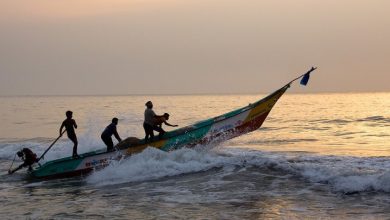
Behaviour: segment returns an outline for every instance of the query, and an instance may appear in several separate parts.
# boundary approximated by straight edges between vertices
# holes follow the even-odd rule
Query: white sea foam
[[[202,151],[186,148],[171,152],[165,152],[152,148],[148,148],[143,152],[117,163],[113,163],[108,167],[89,176],[87,182],[91,184],[106,185],[157,179],[165,177],[208,170],[212,168],[222,167],[224,172],[234,172],[234,169],[227,169],[233,166],[249,166],[268,168],[286,173],[293,174],[298,177],[302,177],[304,181],[319,183],[328,184],[332,190],[336,192],[347,193],[369,191],[379,191],[390,192],[390,162],[385,158],[370,158],[327,156],[308,154],[302,155],[245,150],[226,147],[211,151]]]
[[[267,152],[237,148],[231,147],[223,147],[209,151],[205,150],[187,149],[186,148],[171,152],[165,152],[152,148],[148,148],[143,152],[119,162],[112,163],[109,167],[94,173],[87,178],[87,182],[93,184],[104,185],[157,179],[165,177],[202,171],[218,167],[222,167],[226,173],[234,172],[230,167],[235,166],[252,166],[270,168],[295,175],[309,182],[328,184],[333,191],[337,192],[348,193],[368,191],[379,191],[390,192],[390,157],[361,157],[327,156],[311,154],[294,154],[275,152]],[[39,157],[50,144],[33,140],[16,143],[2,143],[0,149],[0,158],[12,160],[16,152],[23,147],[30,147]],[[72,149],[72,143],[65,137],[55,145],[45,157],[47,161],[71,155]],[[101,149],[103,145],[98,138],[94,138],[88,133],[79,136],[79,153],[87,152],[92,150]]]
[[[166,152],[153,148],[147,148],[141,153],[116,163],[115,162],[106,168],[100,171],[94,173],[88,177],[87,181],[92,184],[105,185],[147,180],[156,179],[169,176],[173,176],[188,173],[203,171],[212,168],[224,166],[229,163],[229,159],[225,156],[219,155],[213,152],[203,151],[192,149],[183,148],[172,152]]]
[[[379,191],[390,192],[390,162],[389,158],[369,158],[351,157],[329,156],[313,155],[289,156],[279,154],[275,154],[274,157],[269,157],[270,161],[266,162],[262,160],[261,164],[267,164],[287,172],[292,173],[314,183],[322,183],[330,185],[331,189],[336,192],[349,193],[368,191]]]
[[[225,172],[233,172],[232,166],[243,166],[250,163],[258,165],[270,162],[262,153],[258,152],[254,156],[252,152],[240,151],[233,154],[224,148],[221,148],[210,150],[198,148],[198,149],[191,148],[193,149],[184,148],[170,152],[166,152],[153,148],[146,148],[143,152],[118,162],[112,162],[109,166],[102,170],[94,172],[88,179],[88,183],[103,185],[115,184],[145,180],[151,180],[171,176],[208,170],[212,168],[222,167]]]
[[[309,160],[297,162],[291,165],[291,169],[297,174],[302,176],[312,182],[326,183],[330,185],[334,191],[338,192],[349,193],[368,191],[379,191],[390,192],[390,160],[385,160],[382,158],[366,158],[346,157],[324,156],[310,156]]]

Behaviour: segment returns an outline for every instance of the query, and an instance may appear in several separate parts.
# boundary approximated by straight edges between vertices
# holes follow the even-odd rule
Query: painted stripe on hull
[[[232,129],[227,130],[223,132],[213,134],[193,143],[189,145],[186,145],[186,147],[193,147],[199,145],[216,144],[241,135],[244,134],[251,132],[260,128],[262,124],[265,120],[269,112],[268,112],[256,118],[256,120],[242,124],[242,125]]]

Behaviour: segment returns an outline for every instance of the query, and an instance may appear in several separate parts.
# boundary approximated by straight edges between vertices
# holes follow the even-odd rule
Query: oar
[[[65,133],[66,129],[61,133],[62,134],[58,136],[54,141],[46,150],[39,158],[37,161],[37,164],[44,156],[51,148],[61,137],[64,133]]]
[[[10,173],[14,162],[16,158],[16,155],[18,154],[15,154],[14,158],[8,171],[8,173]]]

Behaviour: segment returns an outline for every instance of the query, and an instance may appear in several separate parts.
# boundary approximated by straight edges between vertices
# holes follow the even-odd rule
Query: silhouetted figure
[[[101,135],[101,138],[103,141],[107,146],[107,151],[111,151],[114,150],[114,145],[111,136],[114,135],[116,139],[120,142],[122,141],[119,135],[118,134],[116,126],[117,126],[118,122],[118,118],[113,118],[112,121],[112,123],[107,126]]]
[[[23,160],[25,162],[18,167],[13,170],[9,170],[8,173],[11,174],[19,170],[24,167],[28,167],[29,171],[32,171],[32,169],[31,165],[35,163],[36,162],[38,162],[37,155],[34,153],[28,148],[23,148],[22,150],[17,152],[17,156]]]
[[[74,158],[78,158],[77,149],[78,143],[76,134],[74,129],[77,129],[77,125],[74,119],[72,119],[73,113],[72,111],[67,111],[66,113],[66,117],[67,117],[63,122],[60,128],[59,133],[60,131],[60,136],[62,136],[62,131],[64,127],[65,127],[67,134],[68,137],[74,144],[72,157]]]
[[[154,135],[154,130],[159,132],[159,138],[161,139],[164,134],[166,133],[162,128],[162,123],[163,123],[169,126],[176,127],[178,126],[176,125],[172,125],[167,122],[168,118],[169,120],[169,115],[170,114],[166,113],[165,114],[160,116],[156,115],[154,111],[152,110],[153,106],[153,102],[149,101],[145,104],[147,107],[144,114],[144,121],[143,125],[145,132],[145,143],[147,143],[150,141],[148,140],[153,141]]]
[[[162,123],[163,123],[168,126],[175,127],[179,126],[177,125],[173,125],[167,122],[168,119],[169,121],[169,116],[171,116],[167,113],[162,114],[164,115],[159,116],[155,116],[155,127],[157,127],[153,129],[159,132],[159,138],[161,139],[164,134],[166,133],[162,128]]]
[[[153,108],[153,104],[151,101],[147,101],[145,105],[147,107],[144,113],[144,121],[143,125],[145,132],[145,143],[148,143],[150,137],[151,141],[152,141],[154,137],[153,129],[155,122],[155,118],[156,114],[155,113],[152,109]]]

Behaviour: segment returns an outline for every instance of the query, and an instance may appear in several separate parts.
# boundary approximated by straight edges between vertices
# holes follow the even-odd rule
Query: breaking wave
[[[285,173],[289,173],[308,182],[326,184],[335,192],[345,193],[370,192],[390,192],[390,157],[362,157],[328,156],[305,153],[298,153],[268,152],[230,147],[218,147],[211,150],[191,149],[184,148],[171,152],[166,152],[153,148],[147,148],[143,152],[118,162],[114,162],[104,169],[93,173],[86,180],[88,184],[104,185],[119,184],[124,183],[158,179],[167,177],[206,171],[215,168],[244,167],[258,167],[276,170]],[[2,143],[0,149],[0,159],[12,160],[16,152],[23,147],[30,147],[39,157],[49,145],[43,140],[30,140],[17,143]],[[55,145],[45,158],[47,161],[71,155],[72,147],[70,142],[62,141]],[[81,136],[79,142],[87,142],[89,147],[79,149],[81,153],[101,148],[100,140],[89,139],[85,136]],[[224,169],[224,172],[230,172],[231,169]],[[266,172],[263,168],[258,172]]]
[[[209,151],[185,148],[171,152],[165,152],[152,148],[148,148],[141,153],[121,161],[112,163],[111,165],[101,171],[97,171],[87,178],[88,183],[102,186],[107,185],[158,179],[166,177],[205,171],[215,168],[244,167],[258,167],[275,170],[285,173],[289,173],[307,182],[329,185],[332,191],[346,194],[350,193],[380,191],[385,192],[390,192],[390,158],[386,157],[372,157],[366,158],[354,157],[324,156],[305,153],[301,154],[294,153],[266,152],[228,147],[223,147]],[[234,169],[224,169],[224,172],[234,172]],[[266,172],[263,168],[257,172]]]
[[[225,166],[229,164],[229,159],[228,157],[211,152],[192,149],[184,148],[171,152],[165,152],[151,147],[146,149],[141,153],[134,155],[127,159],[118,162],[114,162],[104,169],[103,170],[94,172],[87,180],[90,183],[101,185],[106,185],[148,180],[158,179],[163,177],[174,176],[182,174],[203,171],[213,168]]]

